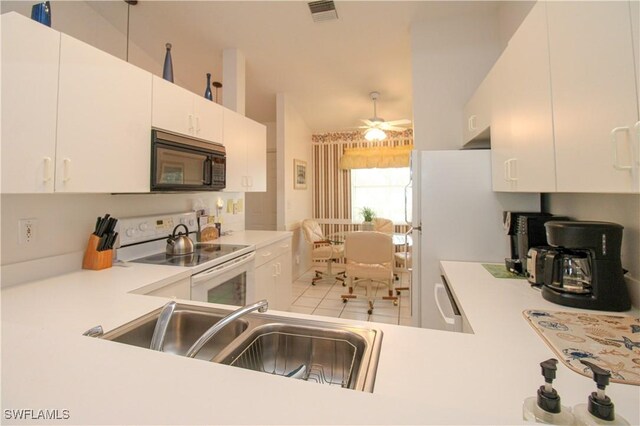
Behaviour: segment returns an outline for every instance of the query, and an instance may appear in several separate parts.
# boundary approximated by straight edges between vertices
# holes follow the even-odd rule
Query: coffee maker
[[[503,225],[506,233],[509,237],[510,249],[510,257],[505,259],[505,263],[506,269],[514,273],[527,276],[527,255],[530,248],[536,246],[546,246],[547,242],[544,224],[549,221],[554,220],[567,220],[570,218],[555,216],[547,213],[533,212],[519,212],[505,211],[503,214]]]
[[[614,223],[578,221],[549,221],[545,225],[548,244],[554,248],[545,255],[544,282],[542,289],[542,298],[561,305],[587,309],[613,311],[624,311],[630,308],[630,300],[623,276],[623,269],[621,263],[621,249],[623,226]]]

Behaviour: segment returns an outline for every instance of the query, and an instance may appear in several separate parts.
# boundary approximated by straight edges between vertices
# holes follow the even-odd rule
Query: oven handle
[[[222,265],[209,269],[205,271],[192,276],[192,286],[200,282],[204,281],[208,279],[210,275],[215,274],[220,274],[237,267],[253,261],[256,252],[252,252],[225,263]]]

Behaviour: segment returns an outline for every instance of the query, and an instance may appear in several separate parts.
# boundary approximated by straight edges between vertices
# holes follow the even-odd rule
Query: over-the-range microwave
[[[157,129],[152,129],[151,136],[151,192],[196,191],[218,191],[225,188],[226,180],[226,151],[223,145],[209,142],[172,133]]]

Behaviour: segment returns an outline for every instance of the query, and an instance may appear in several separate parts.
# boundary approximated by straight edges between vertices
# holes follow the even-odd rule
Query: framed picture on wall
[[[294,189],[307,189],[307,164],[305,161],[294,159]]]

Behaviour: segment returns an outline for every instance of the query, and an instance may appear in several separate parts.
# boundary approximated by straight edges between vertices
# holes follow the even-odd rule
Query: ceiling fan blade
[[[400,119],[398,120],[388,121],[385,123],[393,126],[398,125],[406,125],[411,124],[411,120],[407,119]]]
[[[375,125],[375,123],[367,119],[361,119],[361,121],[365,123],[367,126],[371,127]]]
[[[407,128],[401,127],[393,126],[386,124],[379,127],[383,130],[392,131],[397,131],[401,132],[407,130]]]

